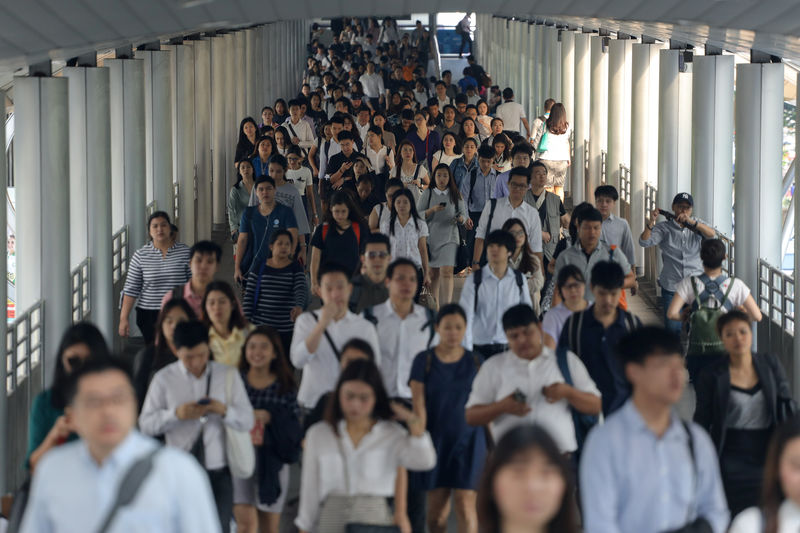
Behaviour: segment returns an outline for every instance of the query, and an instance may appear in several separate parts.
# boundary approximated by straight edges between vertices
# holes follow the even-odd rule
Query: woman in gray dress
[[[458,225],[463,223],[468,230],[472,228],[472,220],[466,216],[465,205],[448,165],[441,164],[435,167],[433,185],[423,192],[417,204],[417,209],[428,225],[430,234],[428,241],[430,251],[431,283],[431,292],[439,307],[452,301],[454,280],[453,276],[460,239]]]

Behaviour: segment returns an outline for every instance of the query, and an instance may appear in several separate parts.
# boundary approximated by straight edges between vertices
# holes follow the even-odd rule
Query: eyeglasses
[[[389,256],[389,253],[384,251],[370,251],[365,254],[367,258],[372,259],[379,258],[383,259]]]
[[[514,231],[509,231],[509,232],[512,236],[517,237],[524,236],[525,234],[524,230],[518,230]]]
[[[569,283],[564,285],[562,288],[568,290],[576,289],[585,287],[585,283],[576,282],[572,282],[574,283]]]
[[[528,184],[517,183],[509,182],[508,186],[511,188],[518,189],[524,189],[528,187]]]

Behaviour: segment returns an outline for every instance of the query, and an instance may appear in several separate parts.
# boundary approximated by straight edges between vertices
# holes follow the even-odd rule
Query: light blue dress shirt
[[[489,175],[484,175],[480,168],[476,168],[476,180],[474,189],[471,190],[471,173],[467,171],[460,185],[460,191],[469,212],[481,212],[488,201],[494,197],[495,183],[497,176],[495,169],[490,169]]]
[[[158,446],[157,441],[132,431],[100,466],[92,457],[84,441],[75,441],[49,451],[38,464],[34,476],[27,508],[21,529],[22,533],[95,533],[115,501],[119,484],[130,466],[138,459]],[[107,533],[155,533],[159,532],[216,533],[221,531],[213,495],[207,476],[192,456],[177,449],[166,447],[156,453],[152,470],[139,489],[132,503],[119,509]]]
[[[699,517],[705,518],[712,526],[714,533],[724,533],[729,523],[729,514],[720,476],[718,459],[710,438],[700,426],[690,422],[696,459],[693,466],[686,430],[678,415],[673,412],[671,424],[660,439],[650,430],[630,399],[623,407],[607,418],[605,423],[591,431],[584,448],[580,466],[580,481],[584,529],[585,533],[658,533],[679,528]]]
[[[660,221],[654,227],[648,240],[639,239],[639,245],[645,248],[658,245],[661,251],[663,266],[659,278],[659,285],[666,290],[674,292],[677,283],[689,276],[702,274],[703,270],[700,258],[700,247],[705,237],[672,221]],[[694,217],[698,223],[708,224],[702,220]]]

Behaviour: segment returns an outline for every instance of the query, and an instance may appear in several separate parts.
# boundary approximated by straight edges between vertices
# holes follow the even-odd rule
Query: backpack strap
[[[520,295],[519,294],[520,303],[523,303],[524,297],[524,292],[523,288],[524,284],[524,279],[522,274],[519,270],[513,269],[514,274],[516,283],[518,287]]]
[[[425,381],[427,381],[427,378],[431,370],[433,362],[433,356],[434,354],[433,349],[430,349],[426,351],[425,373],[424,371]]]
[[[329,230],[329,223],[325,221],[322,225],[322,230],[321,228],[322,234],[322,240],[325,241],[327,237]]]
[[[475,165],[471,171],[470,169],[470,191],[468,196],[467,205],[467,210],[469,210],[469,206],[471,203],[473,195],[473,191],[477,180],[477,165]]]
[[[422,332],[427,328],[429,331],[428,341],[426,346],[430,349],[431,344],[436,333],[435,330],[435,315],[432,309],[425,307],[426,315],[427,320],[420,330]]]
[[[567,347],[562,344],[557,347],[556,352],[556,359],[557,365],[562,375],[566,384],[570,386],[574,386],[570,370],[568,364]]]
[[[266,260],[261,266],[259,270],[254,291],[253,298],[253,311],[256,311],[259,298],[260,295],[260,291],[262,283],[263,273],[266,266]]]
[[[478,300],[479,288],[482,282],[482,269],[479,269],[473,273],[474,293],[474,312],[477,313],[478,305]]]
[[[374,313],[374,309],[373,306],[368,306],[370,307],[366,307],[363,311],[363,317],[374,325],[377,326],[378,322],[377,318]]]
[[[421,164],[419,163],[418,162],[415,168],[415,172],[414,172],[412,180],[416,180],[418,176]]]
[[[695,448],[694,437],[692,433],[690,423],[682,419],[681,422],[687,435],[687,445],[690,456],[693,475],[693,485],[692,494],[689,500],[690,502],[694,502],[696,493],[698,488],[699,478],[697,461]],[[691,503],[687,514],[686,523],[692,518],[692,508]]]
[[[488,218],[486,231],[487,236],[491,231],[491,227],[493,219],[497,204],[497,199],[490,199],[490,209],[489,218]]]
[[[180,285],[175,287],[174,287],[172,291],[172,299],[176,299],[183,298],[184,285]]]
[[[338,362],[341,360],[341,353],[333,341],[326,327],[324,334]],[[317,323],[319,319],[317,315],[316,312],[312,311],[310,313]]]
[[[730,293],[734,284],[735,278],[730,278],[730,281],[721,301],[720,302],[720,306],[726,309],[726,311],[730,311],[733,307],[732,303],[728,299]],[[719,277],[715,281],[720,288],[722,283],[720,280],[724,281],[724,275]]]
[[[626,332],[630,333],[632,331],[637,328],[636,327],[635,321],[633,316],[630,312],[620,309],[623,314],[626,328]]]
[[[356,237],[359,248],[360,249],[361,228],[359,223],[355,222],[350,224]]]

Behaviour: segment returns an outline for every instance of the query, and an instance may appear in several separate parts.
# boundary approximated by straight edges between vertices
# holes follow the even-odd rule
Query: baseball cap
[[[683,192],[676,195],[673,200],[672,205],[680,203],[687,203],[691,206],[693,206],[693,198],[689,193]]]

